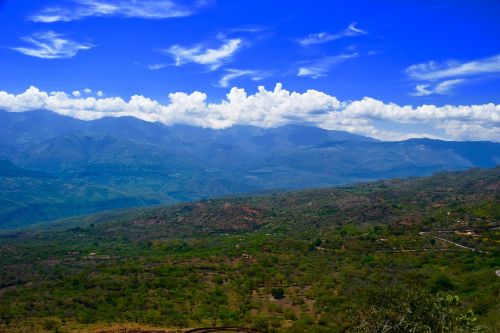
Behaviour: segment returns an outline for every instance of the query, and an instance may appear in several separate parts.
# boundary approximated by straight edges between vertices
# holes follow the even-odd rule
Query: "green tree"
[[[472,310],[464,314],[459,312],[457,308],[460,304],[458,296],[449,295],[445,296],[438,296],[426,291],[408,291],[398,288],[384,288],[369,291],[360,303],[348,310],[349,325],[352,332],[365,333],[383,332],[400,333],[412,332],[419,333],[454,333],[481,332],[483,329],[475,324],[476,318]]]

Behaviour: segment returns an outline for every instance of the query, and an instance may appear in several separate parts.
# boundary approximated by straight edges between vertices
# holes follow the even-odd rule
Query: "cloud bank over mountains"
[[[140,95],[134,95],[127,101],[119,97],[103,97],[102,93],[91,96],[61,92],[46,92],[32,86],[22,93],[16,95],[0,90],[0,108],[13,112],[19,112],[42,109],[50,110],[60,114],[84,120],[91,120],[106,117],[132,116],[146,121],[159,122],[167,125],[182,124],[219,129],[230,127],[234,125],[249,125],[261,127],[275,127],[290,124],[306,124],[327,129],[342,130],[369,136],[383,140],[399,140],[417,137],[427,137],[454,140],[481,140],[500,141],[500,106],[492,103],[479,105],[456,106],[452,105],[439,106],[433,105],[412,106],[387,103],[367,97],[360,100],[341,102],[335,97],[316,90],[308,90],[302,93],[286,91],[279,82],[272,91],[260,86],[255,94],[248,94],[244,89],[233,87],[222,101],[215,103],[207,102],[207,94],[196,91],[192,93],[177,92],[169,94],[169,103],[165,104]],[[421,124],[426,124],[426,129],[433,129],[432,133],[418,131]]]

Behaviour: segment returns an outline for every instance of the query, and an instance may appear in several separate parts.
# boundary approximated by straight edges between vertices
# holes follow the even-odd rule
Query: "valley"
[[[498,331],[500,281],[496,273],[499,268],[500,172],[499,167],[492,169],[474,169],[463,172],[441,173],[425,178],[387,180],[334,188],[211,199],[171,206],[109,212],[63,220],[0,234],[0,309],[2,329],[8,332],[29,331],[57,331],[105,332],[107,327],[132,327],[168,331],[208,327],[237,326],[264,332],[333,332],[347,330],[363,332],[358,311],[364,308],[362,303],[377,300],[373,295],[382,292],[386,304],[398,304],[398,300],[415,297],[417,306],[438,306],[440,297],[449,297],[454,310],[448,315],[464,316],[489,332]],[[426,304],[422,299],[437,302]]]

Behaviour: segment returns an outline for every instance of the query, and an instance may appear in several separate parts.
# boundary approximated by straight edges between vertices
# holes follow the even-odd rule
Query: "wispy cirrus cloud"
[[[227,35],[237,33],[255,33],[262,32],[270,29],[269,28],[269,27],[261,25],[247,25],[243,26],[237,26],[232,28],[226,29],[221,32],[222,34]]]
[[[415,89],[414,96],[428,96],[434,94],[446,94],[451,92],[453,87],[463,83],[472,79],[483,78],[494,75],[500,75],[500,55],[496,55],[491,57],[465,62],[461,62],[454,60],[441,63],[430,61],[426,63],[417,64],[409,66],[406,70],[407,75],[413,80],[423,82],[416,85]]]
[[[496,74],[500,73],[500,55],[496,55],[491,57],[467,62],[449,61],[443,63],[439,63],[434,61],[430,61],[426,63],[418,64],[409,66],[406,70],[406,73],[413,79],[417,80],[434,81],[456,77],[468,77],[489,74]]]
[[[301,62],[302,65],[298,68],[297,76],[302,77],[309,77],[313,79],[317,79],[322,77],[326,77],[333,67],[338,64],[353,58],[359,57],[361,55],[358,53],[351,53],[349,54],[344,54],[333,56],[329,56],[305,62]]]
[[[22,53],[29,56],[45,59],[72,58],[80,51],[92,49],[91,48],[95,46],[86,42],[79,42],[68,39],[62,35],[51,31],[46,32],[36,33],[32,35],[22,38],[23,41],[31,45],[22,47],[12,47],[11,49]]]
[[[434,94],[441,94],[441,95],[450,93],[455,86],[465,81],[464,79],[454,79],[450,80],[446,80],[439,83],[433,86],[430,84],[420,84],[415,87],[415,92],[412,94],[415,96],[428,96]]]
[[[306,37],[296,40],[301,46],[306,47],[313,45],[326,43],[335,40],[346,37],[351,37],[368,34],[367,32],[357,27],[357,22],[352,22],[348,27],[340,32],[334,34],[330,34],[326,32],[322,32],[313,34],[310,34]]]
[[[271,75],[271,73],[266,71],[258,70],[252,70],[230,69],[226,69],[224,74],[218,82],[218,87],[228,87],[232,81],[238,78],[243,77],[249,77],[253,81],[259,81]]]
[[[191,6],[184,6],[170,0],[74,0],[66,6],[50,6],[35,14],[30,17],[31,21],[46,23],[75,21],[90,17],[117,17],[132,18],[155,19],[161,19],[188,16],[192,15],[203,5],[203,1],[197,1]]]
[[[207,48],[200,45],[196,45],[192,47],[186,47],[178,45],[173,45],[165,51],[173,56],[177,66],[181,66],[188,63],[194,63],[207,66],[212,70],[215,70],[221,66],[224,62],[229,61],[232,57],[242,46],[243,39],[238,38],[234,38],[230,39],[222,39],[222,45],[216,48]]]
[[[162,63],[156,63],[154,64],[148,64],[147,67],[149,70],[159,70],[164,68],[168,66],[167,65]]]

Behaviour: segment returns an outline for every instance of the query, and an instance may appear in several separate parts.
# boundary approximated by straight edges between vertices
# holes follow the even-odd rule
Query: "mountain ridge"
[[[0,111],[0,159],[20,170],[32,170],[20,177],[4,174],[0,180],[0,228],[18,227],[41,221],[67,217],[82,213],[79,202],[104,210],[114,208],[125,208],[131,205],[164,204],[237,194],[338,185],[387,178],[429,175],[437,171],[462,170],[474,167],[494,167],[500,162],[500,143],[488,142],[454,142],[426,139],[415,139],[393,142],[385,142],[347,132],[326,130],[302,125],[290,125],[274,128],[262,128],[240,125],[218,130],[182,125],[167,126],[130,117],[105,118],[89,121],[78,120],[48,111],[33,111],[17,113]]]

